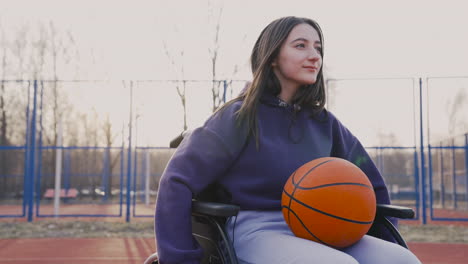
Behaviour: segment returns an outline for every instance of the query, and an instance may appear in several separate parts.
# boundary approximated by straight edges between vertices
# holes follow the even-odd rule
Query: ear
[[[277,65],[277,63],[275,59],[271,64],[272,67],[276,67]]]

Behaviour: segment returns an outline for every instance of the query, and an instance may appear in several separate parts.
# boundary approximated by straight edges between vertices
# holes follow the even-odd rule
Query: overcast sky
[[[212,48],[217,16],[221,6],[223,10],[220,21],[219,52],[217,64],[218,78],[250,79],[250,68],[248,60],[252,47],[261,30],[270,22],[279,17],[292,15],[309,17],[319,22],[323,30],[325,54],[324,62],[326,74],[332,78],[344,79],[355,78],[378,78],[448,76],[468,76],[468,0],[397,0],[389,1],[367,0],[294,0],[284,1],[262,0],[157,0],[153,1],[145,0],[122,1],[112,0],[82,0],[78,1],[54,0],[0,0],[0,22],[9,37],[13,37],[16,30],[25,23],[32,25],[52,21],[61,31],[70,31],[74,37],[80,57],[76,68],[59,67],[60,79],[162,80],[179,78],[206,80],[211,79],[209,48]],[[418,132],[413,123],[413,110],[411,106],[400,115],[408,122],[404,144],[412,145],[414,133]],[[387,132],[393,130],[378,124],[371,131],[359,122],[351,121],[354,130],[366,140],[366,133],[374,135],[382,131]],[[198,107],[193,107],[201,111],[199,115],[190,117],[189,126],[200,124],[210,112],[210,106],[203,110]],[[413,98],[412,81],[402,81],[405,98]],[[359,110],[350,113],[346,107],[338,116],[345,120],[351,120]],[[180,129],[180,120],[175,120],[176,125],[168,130],[162,141]],[[167,110],[168,100],[157,103],[161,110],[147,109],[152,114]],[[407,105],[412,102],[399,102],[397,97],[387,100],[395,105]],[[163,42],[176,65],[172,66],[164,51]],[[383,112],[374,116],[377,120],[390,111],[380,107]],[[389,81],[386,85],[390,90],[393,84]],[[180,117],[180,109],[173,113]],[[185,73],[181,77],[181,64]],[[233,76],[235,67],[240,70]],[[151,126],[142,130],[152,131]],[[395,124],[395,128],[401,128],[401,124]],[[373,87],[384,87],[375,83]],[[445,101],[441,107],[447,106]],[[354,115],[348,118],[346,114]]]
[[[80,71],[83,76],[104,75],[112,79],[164,79],[168,74],[168,62],[162,48],[163,39],[175,58],[184,61],[186,77],[194,79],[208,79],[208,47],[211,47],[217,9],[223,5],[223,12],[220,23],[219,73],[229,78],[236,64],[241,68],[238,78],[250,78],[250,71],[247,62],[252,46],[260,31],[272,20],[287,15],[307,16],[318,21],[323,28],[325,39],[325,63],[329,75],[337,78],[364,77],[429,76],[468,75],[468,0],[399,0],[389,1],[367,0],[326,0],[321,1],[305,0],[280,1],[262,0],[210,1],[213,11],[209,10],[208,0],[164,0],[146,1],[84,0],[76,1],[54,0],[0,0],[0,18],[5,28],[13,30],[26,21],[52,21],[59,27],[72,32],[81,50],[81,64]],[[93,66],[94,72],[90,74],[86,66],[92,49],[98,65]],[[176,56],[181,50],[185,52],[182,60]]]

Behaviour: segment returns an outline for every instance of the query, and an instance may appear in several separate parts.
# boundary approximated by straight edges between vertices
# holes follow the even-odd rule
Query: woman
[[[237,217],[230,219],[226,226],[241,263],[420,263],[410,251],[394,243],[388,234],[381,232],[377,238],[366,235],[357,243],[347,248],[339,250],[314,242],[295,237],[289,229],[281,214],[281,194],[286,181],[293,171],[305,163],[316,158],[332,156],[343,158],[355,163],[366,173],[373,185],[378,203],[389,203],[389,197],[384,181],[359,141],[330,113],[325,110],[325,92],[322,72],[323,38],[319,25],[309,18],[285,17],[272,22],[263,30],[254,46],[251,58],[253,81],[239,97],[229,102],[207,120],[203,126],[194,130],[181,144],[169,163],[161,179],[156,208],[155,227],[160,263],[199,263],[203,252],[191,234],[191,200],[209,185],[215,182],[225,191],[224,200],[240,206],[241,210]]]

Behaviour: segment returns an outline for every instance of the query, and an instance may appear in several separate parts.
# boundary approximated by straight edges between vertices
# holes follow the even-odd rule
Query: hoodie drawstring
[[[301,140],[303,136],[303,130],[300,129],[300,134],[297,138],[295,137],[294,136],[293,129],[296,124],[297,114],[301,109],[301,106],[297,104],[290,105],[279,98],[278,99],[278,105],[283,108],[290,113],[291,121],[288,128],[288,136],[291,141],[295,144],[298,144]]]

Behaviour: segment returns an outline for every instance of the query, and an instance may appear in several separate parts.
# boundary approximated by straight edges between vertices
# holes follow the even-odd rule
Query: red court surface
[[[0,263],[11,264],[24,264],[28,263],[43,264],[54,264],[58,263],[77,264],[89,264],[93,263],[100,264],[124,264],[142,263],[153,251],[155,247],[153,238],[105,238],[101,239],[91,238],[59,238],[43,238],[41,239],[6,239],[0,240]],[[464,264],[468,263],[468,244],[419,243],[409,243],[409,247],[420,259],[425,264]]]

